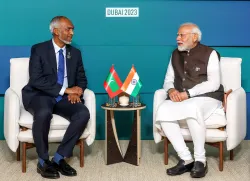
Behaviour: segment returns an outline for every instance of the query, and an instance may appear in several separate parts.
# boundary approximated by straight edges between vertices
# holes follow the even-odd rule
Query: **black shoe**
[[[66,162],[64,159],[62,159],[58,162],[60,163],[58,165],[52,158],[52,163],[58,172],[59,171],[62,175],[69,176],[76,176],[77,174],[76,170],[73,168],[68,164]]]
[[[205,176],[208,171],[208,168],[207,163],[206,161],[206,165],[204,168],[204,164],[202,162],[198,161],[197,160],[194,164],[194,166],[191,171],[190,176],[194,178],[200,178]]]
[[[190,164],[185,165],[185,161],[183,160],[179,160],[178,164],[175,166],[169,169],[167,169],[167,174],[172,176],[179,175],[180,175],[186,172],[190,172],[193,167],[194,163],[195,162],[188,163]]]
[[[38,161],[37,168],[37,172],[41,174],[42,177],[51,179],[55,179],[60,178],[60,176],[57,170],[53,167],[52,163],[48,160],[45,160],[44,165],[43,163],[43,167]]]

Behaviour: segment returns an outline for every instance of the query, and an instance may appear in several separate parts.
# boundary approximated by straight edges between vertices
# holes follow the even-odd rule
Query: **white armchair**
[[[219,148],[219,170],[222,171],[223,169],[223,144],[225,140],[226,142],[227,150],[230,151],[230,160],[233,160],[233,149],[241,143],[244,139],[246,135],[246,94],[244,90],[241,86],[241,66],[242,58],[234,58],[222,57],[220,62],[221,70],[221,80],[225,90],[224,110],[226,111],[226,116],[221,116],[215,113],[206,121],[206,125],[207,129],[206,134],[206,143],[212,146]],[[165,164],[168,164],[168,147],[169,141],[164,134],[162,130],[158,130],[155,126],[155,122],[156,112],[159,106],[166,98],[166,91],[163,89],[161,89],[156,91],[154,95],[153,114],[153,131],[154,139],[156,143],[164,139],[164,160]],[[182,121],[179,121],[181,131],[185,141],[192,141],[192,139],[186,123]]]
[[[32,133],[33,116],[23,108],[21,91],[24,86],[28,83],[29,77],[28,69],[29,65],[29,58],[14,58],[10,60],[10,87],[6,90],[4,100],[4,135],[7,143],[9,147],[12,151],[17,153],[17,160],[20,161],[20,144],[22,144],[22,172],[26,172],[26,150],[35,146],[33,138]],[[90,119],[86,128],[84,132],[77,143],[80,147],[80,167],[84,167],[84,140],[86,141],[87,145],[91,145],[95,139],[96,129],[96,104],[95,95],[92,90],[86,89],[84,92],[84,98],[86,107],[89,109],[90,115]],[[57,115],[53,115],[50,128],[49,137],[49,142],[61,142],[62,139],[69,124],[67,120]]]

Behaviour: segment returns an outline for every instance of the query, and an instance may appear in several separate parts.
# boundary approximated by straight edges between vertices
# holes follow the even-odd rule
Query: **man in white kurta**
[[[204,49],[207,53],[207,47],[199,43],[201,39],[201,32],[197,25],[190,23],[186,23],[180,26],[177,36],[178,49],[173,52],[168,67],[163,86],[168,96],[167,100],[160,104],[156,113],[156,127],[160,130],[162,130],[172,144],[180,159],[179,163],[174,167],[167,170],[167,175],[179,175],[186,172],[191,172],[191,177],[204,177],[208,170],[206,161],[204,145],[205,145],[205,137],[206,131],[205,122],[213,113],[216,109],[222,109],[222,102],[220,99],[216,99],[213,93],[218,95],[222,93],[216,91],[220,89],[220,75],[219,58],[217,53],[214,49],[210,51],[207,57],[208,61],[204,64],[206,57],[202,58],[203,54],[197,55]],[[194,161],[182,135],[178,120],[186,120],[194,145]],[[177,59],[184,65],[176,63]],[[204,62],[200,63],[200,60],[204,60]],[[180,71],[184,74],[179,75]],[[190,62],[192,61],[197,61],[194,63]],[[185,68],[186,64],[189,66]],[[192,57],[196,57],[193,60]]]

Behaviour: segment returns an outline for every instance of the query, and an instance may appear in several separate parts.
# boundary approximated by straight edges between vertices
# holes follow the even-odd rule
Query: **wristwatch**
[[[186,90],[186,92],[188,96],[188,98],[192,98],[190,96],[190,94],[188,90]]]

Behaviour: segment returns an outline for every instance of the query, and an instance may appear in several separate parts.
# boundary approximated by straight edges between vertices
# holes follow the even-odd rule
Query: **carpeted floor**
[[[171,145],[169,155],[170,153],[169,165],[164,166],[163,159],[163,144],[161,143],[157,145],[151,140],[149,141],[142,141],[142,157],[140,166],[136,166],[125,163],[119,163],[111,165],[105,165],[104,156],[104,141],[95,141],[94,144],[89,147],[85,145],[85,164],[83,168],[79,168],[79,148],[74,148],[74,156],[68,160],[69,164],[77,170],[78,174],[76,177],[71,177],[61,176],[59,180],[99,181],[163,181],[197,180],[197,179],[192,179],[188,173],[178,176],[173,177],[166,175],[166,168],[174,166],[177,162],[177,157]],[[228,152],[225,152],[224,172],[220,172],[218,168],[218,149],[206,145],[207,154],[208,168],[209,170],[205,178],[199,179],[198,180],[217,181],[250,181],[250,141],[243,141],[241,145],[235,149],[235,157],[233,161],[229,160]],[[0,181],[13,181],[20,180],[27,181],[48,180],[43,178],[36,172],[37,156],[34,148],[27,151],[27,173],[21,173],[21,162],[16,161],[15,153],[10,151],[5,141],[0,141]],[[52,157],[58,145],[59,144],[50,144],[50,149],[49,153]],[[126,151],[128,141],[120,141],[123,152]],[[192,151],[193,146],[191,142],[188,145]]]

